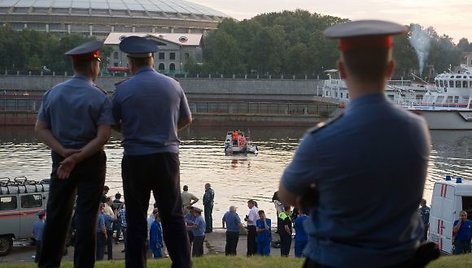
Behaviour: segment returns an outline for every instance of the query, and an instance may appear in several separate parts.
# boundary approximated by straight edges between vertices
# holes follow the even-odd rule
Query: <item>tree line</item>
[[[231,19],[226,19],[220,23],[217,29],[209,33],[205,38],[204,59],[204,65],[193,65],[188,68],[191,72],[216,73],[228,74],[235,73],[254,73],[262,75],[270,74],[275,75],[286,74],[316,76],[322,75],[325,70],[336,68],[336,61],[338,57],[337,41],[328,39],[323,36],[323,30],[332,25],[348,21],[347,19],[317,14],[302,10],[257,15],[252,19],[239,22]],[[431,27],[425,29],[419,25],[410,24],[410,27],[417,26],[429,36],[430,47],[424,70],[420,75],[419,70],[419,63],[414,49],[410,43],[411,33],[407,35],[395,36],[394,55],[397,65],[394,78],[410,79],[412,73],[425,78],[434,78],[435,74],[440,73],[460,64],[464,52],[472,52],[472,44],[465,38],[461,39],[457,45],[454,44],[452,38],[446,35],[440,35]]]
[[[323,36],[323,30],[332,25],[348,21],[347,19],[314,13],[301,10],[262,14],[248,20],[238,21],[228,18],[223,20],[216,29],[204,36],[203,63],[198,63],[190,57],[184,64],[186,72],[190,74],[239,75],[245,74],[267,76],[292,75],[324,78],[324,71],[336,68],[336,61],[338,56],[337,41],[328,39]],[[67,50],[92,39],[76,34],[59,35],[31,30],[16,31],[7,25],[0,26],[0,70],[7,70],[12,72],[43,71],[53,71],[57,73],[72,72],[69,58],[63,55]],[[426,78],[432,78],[436,74],[460,64],[464,52],[472,52],[472,45],[466,38],[462,38],[456,46],[450,37],[444,34],[440,36],[432,27],[426,28],[413,24],[428,34],[429,42],[428,55],[423,73],[419,73],[419,63],[414,49],[410,43],[411,35],[395,36],[394,58],[398,64],[393,78],[411,79],[410,73]],[[102,53],[105,60],[110,52],[111,48],[105,48]]]

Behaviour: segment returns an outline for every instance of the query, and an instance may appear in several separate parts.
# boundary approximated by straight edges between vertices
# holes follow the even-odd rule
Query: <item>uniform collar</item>
[[[153,68],[149,67],[143,67],[139,69],[136,73],[137,74],[148,71],[153,71]]]
[[[93,83],[90,78],[87,77],[87,76],[80,74],[75,73],[77,74],[74,74],[73,78],[75,79],[79,79],[84,80],[92,84],[93,84]]]
[[[348,114],[356,109],[365,105],[376,104],[381,103],[387,101],[387,98],[384,92],[381,92],[377,93],[373,93],[360,96],[350,102],[345,111],[344,114]]]

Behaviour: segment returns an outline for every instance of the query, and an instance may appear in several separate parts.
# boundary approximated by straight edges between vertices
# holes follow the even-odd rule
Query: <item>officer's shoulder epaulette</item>
[[[107,94],[107,92],[103,89],[98,86],[99,85],[94,85],[95,87],[105,94]]]
[[[340,115],[333,118],[329,120],[322,122],[319,123],[315,126],[307,130],[307,133],[315,133],[320,130],[328,126],[336,121],[341,118],[343,114],[340,114]]]
[[[115,83],[115,84],[113,85],[118,86],[122,83],[130,79],[131,78],[127,78],[125,79]]]

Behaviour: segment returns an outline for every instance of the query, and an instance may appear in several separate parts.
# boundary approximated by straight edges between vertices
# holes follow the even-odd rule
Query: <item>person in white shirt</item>
[[[259,219],[257,204],[254,200],[250,199],[248,203],[249,212],[245,219],[247,223],[247,228],[248,232],[247,239],[247,256],[251,256],[256,254],[257,252],[256,235],[257,235],[256,226],[256,221]]]
[[[188,186],[186,185],[183,186],[183,191],[181,194],[182,204],[184,216],[185,215],[190,211],[188,211],[188,207],[193,205],[200,200],[194,195],[193,194],[188,192]]]
[[[112,218],[115,214],[112,207],[113,203],[111,197],[107,197],[106,199],[104,211],[105,214],[111,216]]]

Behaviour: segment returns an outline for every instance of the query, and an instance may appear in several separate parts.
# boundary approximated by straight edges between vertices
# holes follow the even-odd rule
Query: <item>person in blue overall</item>
[[[431,141],[427,125],[423,118],[392,103],[385,94],[387,83],[393,72],[394,64],[392,57],[393,35],[407,33],[407,28],[399,24],[385,21],[363,20],[334,25],[324,31],[325,37],[339,39],[340,57],[338,61],[338,69],[348,88],[350,102],[340,117],[309,130],[304,136],[291,162],[284,171],[279,185],[279,196],[286,203],[291,204],[311,213],[304,227],[309,236],[309,241],[303,253],[306,257],[304,267],[423,267],[433,258],[438,256],[433,244],[426,244],[419,252],[427,249],[428,254],[416,254],[423,235],[422,224],[417,209],[423,194],[431,146]]]
[[[99,50],[103,43],[99,41],[91,41],[77,47],[65,53],[72,58],[72,63],[75,74],[72,78],[51,88],[44,94],[37,118],[35,129],[36,136],[51,149],[52,163],[52,168],[47,209],[48,218],[44,231],[42,250],[38,265],[40,267],[59,267],[63,256],[66,237],[71,220],[74,202],[76,202],[75,212],[76,222],[76,238],[74,250],[74,267],[86,268],[95,266],[95,229],[98,209],[105,181],[106,157],[103,147],[110,137],[111,127],[114,123],[111,107],[111,103],[106,93],[95,86],[94,82],[100,71],[100,57]]]
[[[223,215],[222,221],[222,225],[223,229],[226,228],[226,237],[225,254],[226,256],[231,255],[237,255],[237,246],[239,241],[239,237],[240,229],[242,226],[241,220],[239,216],[236,211],[237,208],[234,206],[230,206],[228,211]]]
[[[113,107],[113,114],[117,124],[116,129],[122,132],[122,144],[124,151],[122,162],[122,176],[127,218],[127,232],[125,266],[130,267],[146,267],[146,243],[148,235],[146,217],[151,190],[155,198],[162,222],[163,235],[173,267],[191,267],[190,248],[183,215],[180,188],[179,138],[177,132],[189,124],[192,120],[188,102],[183,90],[177,81],[164,75],[160,74],[153,69],[154,63],[153,53],[157,51],[157,46],[155,42],[142,37],[130,36],[122,40],[119,47],[123,52],[127,53],[129,68],[133,76],[117,85],[112,99]]]
[[[160,221],[159,213],[158,212],[154,214],[155,218],[150,227],[150,232],[149,236],[150,244],[149,246],[153,254],[153,257],[157,259],[158,258],[162,258],[163,256],[162,252],[163,246],[162,229]]]
[[[294,249],[295,253],[295,257],[302,257],[303,255],[303,251],[305,247],[308,242],[308,236],[304,228],[304,223],[308,218],[308,216],[303,212],[302,211],[294,221],[295,237],[294,241],[295,243]]]
[[[45,222],[45,216],[46,214],[44,210],[41,210],[38,214],[38,220],[33,226],[33,230],[32,234],[34,239],[35,239],[36,252],[34,257],[34,261],[36,264],[39,260],[39,258],[41,251],[41,247]]]
[[[454,247],[453,254],[455,255],[469,253],[471,252],[472,226],[472,221],[467,218],[467,211],[460,211],[459,216],[459,220],[455,220],[453,224],[453,243]]]
[[[262,256],[270,256],[270,248],[272,239],[271,228],[271,220],[267,218],[266,217],[264,210],[259,210],[258,212],[259,218],[256,222],[256,228],[257,236],[256,234],[257,254],[258,254]]]

